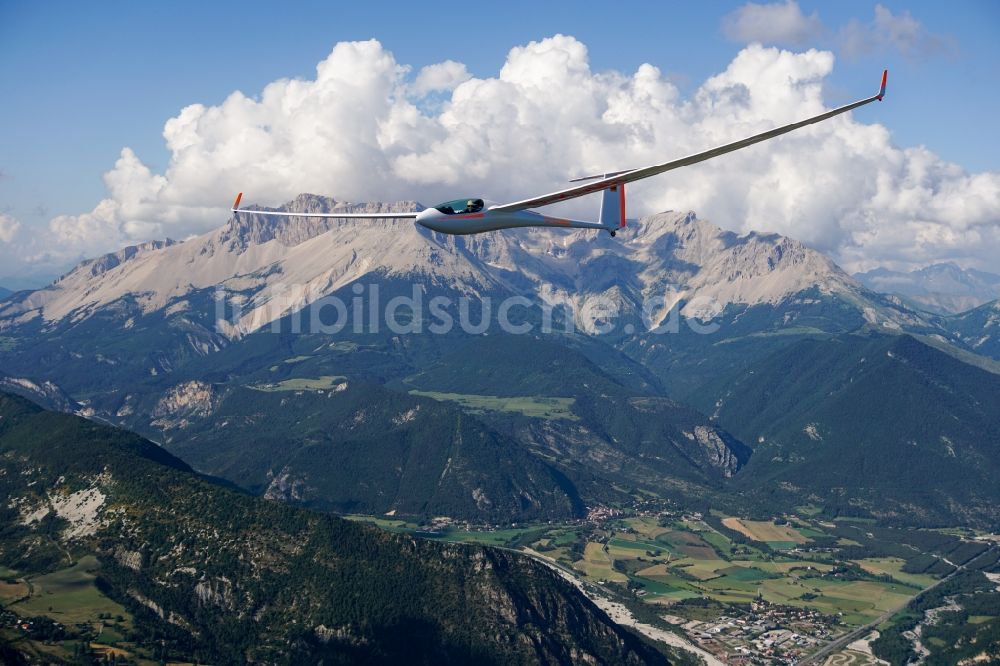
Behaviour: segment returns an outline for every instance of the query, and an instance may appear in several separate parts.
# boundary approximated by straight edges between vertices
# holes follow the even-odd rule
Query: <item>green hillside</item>
[[[216,663],[484,663],[489,664],[664,663],[663,657],[620,629],[544,565],[503,551],[422,541],[232,491],[195,476],[182,462],[137,436],[70,416],[46,412],[22,398],[0,393],[0,485],[4,496],[0,559],[10,581],[24,575],[56,592],[34,611],[29,600],[10,603],[5,612],[37,614],[33,632],[8,644],[7,648],[69,660],[92,629],[84,614],[88,602],[77,595],[77,623],[64,620],[60,595],[74,575],[78,591],[90,574],[66,573],[64,583],[31,577],[45,571],[62,571],[94,554],[99,561],[94,595],[107,600],[97,607],[127,609],[117,620],[94,620],[109,628],[103,640],[118,641],[129,654],[159,659]],[[40,643],[46,617],[63,619]]]
[[[376,385],[346,380],[332,386],[304,380],[286,380],[276,383],[241,386],[207,387],[216,396],[214,408],[200,413],[203,403],[159,417],[156,421],[166,446],[202,471],[228,479],[254,492],[324,510],[380,514],[390,511],[408,515],[442,515],[496,522],[530,519],[572,518],[585,512],[575,490],[556,469],[453,405],[393,391]]]
[[[424,390],[500,396],[557,396],[643,394],[650,388],[625,387],[628,379],[618,379],[597,365],[583,354],[567,345],[572,341],[569,337],[495,335],[486,337],[466,337],[456,340],[454,348],[437,360],[402,380],[406,386]],[[601,344],[603,354],[613,359],[618,353]]]
[[[969,348],[978,353],[1000,361],[1000,301],[992,301],[967,312],[942,319],[942,325],[960,338]]]
[[[755,454],[736,480],[739,487],[757,498],[806,498],[833,511],[860,512],[895,520],[932,524],[964,523],[995,527],[1000,523],[1000,487],[995,483],[1000,466],[1000,376],[962,362],[909,336],[848,335],[831,340],[804,340],[751,365],[745,373],[712,384],[697,396],[698,404],[706,411],[714,410],[719,423],[746,442],[754,442]]]

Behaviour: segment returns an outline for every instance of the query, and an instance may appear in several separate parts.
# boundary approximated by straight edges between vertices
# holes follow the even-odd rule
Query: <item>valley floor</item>
[[[423,525],[393,519],[353,516],[394,531],[410,532],[423,537],[459,542],[475,542],[518,550],[546,562],[575,584],[618,623],[632,627],[649,638],[698,655],[709,664],[754,663],[794,664],[804,660],[831,666],[884,663],[871,654],[871,629],[886,625],[915,598],[960,571],[967,562],[995,568],[1000,552],[990,541],[960,530],[895,530],[876,527],[872,521],[844,519],[829,521],[803,515],[775,517],[771,520],[747,520],[725,515],[603,509],[591,512],[589,519],[567,523],[505,527],[462,525],[442,518]]]

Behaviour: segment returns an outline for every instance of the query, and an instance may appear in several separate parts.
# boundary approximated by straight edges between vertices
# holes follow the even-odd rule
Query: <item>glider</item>
[[[349,213],[301,213],[239,209],[242,192],[238,195],[231,210],[234,214],[245,213],[270,216],[311,217],[341,219],[414,219],[416,224],[438,232],[456,235],[474,234],[504,229],[526,227],[574,228],[603,230],[614,236],[617,230],[625,227],[625,185],[678,168],[691,165],[765,141],[808,125],[820,122],[884,98],[888,73],[884,70],[878,94],[800,121],[786,125],[731,143],[678,159],[645,167],[576,178],[570,181],[583,183],[566,189],[510,203],[500,204],[480,198],[468,198],[449,201],[419,212],[363,214]],[[576,198],[596,192],[604,192],[597,223],[548,216],[531,209]]]

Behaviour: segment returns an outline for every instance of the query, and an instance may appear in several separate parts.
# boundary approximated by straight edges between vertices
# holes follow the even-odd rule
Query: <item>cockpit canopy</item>
[[[436,205],[434,208],[442,213],[450,215],[455,214],[464,214],[481,212],[484,207],[484,200],[473,198],[468,199],[462,199],[450,201]]]

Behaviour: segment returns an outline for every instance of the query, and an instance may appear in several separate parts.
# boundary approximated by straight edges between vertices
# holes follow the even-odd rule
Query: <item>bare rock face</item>
[[[169,390],[158,403],[153,412],[153,416],[160,416],[175,415],[181,412],[188,412],[200,416],[205,416],[211,413],[214,401],[214,391],[209,384],[199,381],[191,381],[178,385]]]
[[[218,400],[215,390],[210,384],[195,380],[176,385],[166,392],[153,409],[152,413],[153,419],[152,424],[162,429],[187,427],[189,417],[204,417],[210,415],[215,408]]]
[[[740,469],[740,462],[729,445],[717,429],[706,426],[695,426],[694,431],[694,439],[702,448],[705,458],[710,465],[720,470],[725,477],[730,477]]]
[[[197,583],[194,588],[194,592],[200,604],[207,606],[216,606],[228,609],[233,609],[235,605],[233,598],[233,586],[231,581],[225,577],[218,577],[216,578],[207,578]]]
[[[69,273],[61,278],[57,282],[77,272],[83,272],[95,277],[100,275],[135,258],[140,255],[153,251],[172,246],[179,242],[171,239],[154,240],[123,248],[115,252],[109,253],[96,258],[83,261]]]
[[[286,466],[278,474],[268,473],[271,480],[264,494],[265,499],[289,502],[305,500],[307,488],[305,479],[301,476],[296,476],[293,470]]]
[[[114,552],[114,558],[117,563],[134,571],[139,571],[142,567],[143,557],[141,552],[128,550],[124,548],[117,548]]]

